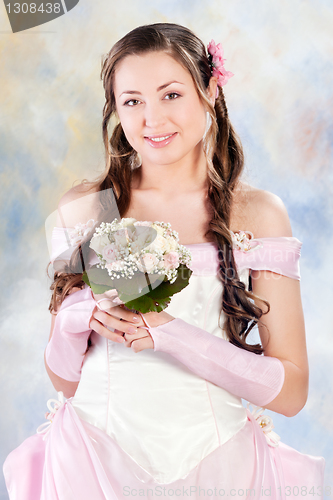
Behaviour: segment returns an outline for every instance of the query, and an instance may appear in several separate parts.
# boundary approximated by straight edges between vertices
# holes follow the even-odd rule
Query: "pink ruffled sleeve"
[[[239,270],[245,269],[258,270],[266,270],[295,279],[300,280],[300,267],[299,263],[301,252],[302,243],[295,237],[271,237],[267,238],[249,239],[250,248],[246,249],[234,248],[234,255],[237,266]]]
[[[52,232],[51,247],[51,255],[50,260],[55,270],[56,269],[61,269],[64,262],[68,263],[70,260],[72,254],[79,243],[79,239],[73,237],[73,232],[75,228],[70,228],[54,227]],[[85,267],[91,266],[99,262],[97,255],[93,251],[88,262],[84,262]]]
[[[51,245],[52,251],[50,259],[52,264],[59,259],[69,261],[72,253],[76,247],[71,244],[70,237],[70,233],[71,229],[67,228],[58,227],[54,227],[52,233]]]

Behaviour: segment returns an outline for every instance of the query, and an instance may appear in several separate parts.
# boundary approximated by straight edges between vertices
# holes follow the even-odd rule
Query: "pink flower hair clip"
[[[214,40],[211,40],[207,47],[208,53],[209,54],[208,58],[209,62],[212,72],[212,77],[217,77],[218,81],[217,80],[216,98],[218,97],[219,91],[218,87],[223,87],[234,74],[232,72],[225,70],[224,65],[225,59],[223,59],[223,49],[220,43],[216,45]]]

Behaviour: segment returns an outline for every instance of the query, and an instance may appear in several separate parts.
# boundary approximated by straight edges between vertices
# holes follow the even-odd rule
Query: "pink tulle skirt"
[[[200,499],[210,497],[217,498],[230,497],[246,499],[259,499],[268,497],[273,500],[304,498],[313,500],[323,498],[324,458],[302,454],[280,442],[278,448],[269,446],[262,430],[251,413],[247,411],[248,419],[243,428],[228,441],[204,458],[186,477],[169,484],[160,484],[127,454],[119,446],[111,437],[96,427],[80,419],[68,399],[57,411],[46,435],[37,434],[27,439],[7,457],[4,467],[4,475],[11,500],[108,500],[141,497],[149,499],[160,497],[165,499],[180,498]]]

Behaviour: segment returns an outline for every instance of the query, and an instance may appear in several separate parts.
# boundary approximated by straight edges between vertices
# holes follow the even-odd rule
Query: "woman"
[[[322,497],[324,459],[301,454],[281,443],[271,429],[271,421],[258,410],[251,412],[242,405],[241,399],[291,417],[299,412],[307,400],[308,368],[298,266],[301,244],[292,234],[287,213],[279,197],[248,185],[240,180],[243,164],[242,150],[228,118],[222,87],[232,75],[224,69],[221,49],[212,42],[208,53],[200,40],[188,29],[174,24],[158,24],[136,28],[117,43],[104,60],[102,74],[106,98],[103,120],[103,135],[107,157],[107,169],[101,180],[71,189],[60,202],[53,242],[55,267],[68,256],[66,239],[74,226],[85,233],[64,272],[56,272],[51,310],[53,317],[50,340],[46,350],[46,367],[55,388],[71,400],[55,405],[47,432],[28,439],[6,459],[5,474],[11,499],[108,499],[139,496],[150,498],[157,496],[172,497],[231,496],[247,498]],[[103,312],[82,280],[82,264],[91,265],[89,220],[113,220],[119,210],[120,217],[170,222],[181,242],[191,250],[193,274],[187,287],[173,297],[167,311],[138,315],[117,304]],[[257,323],[262,344],[248,344],[247,335]],[[119,120],[109,141],[108,124],[114,114]]]

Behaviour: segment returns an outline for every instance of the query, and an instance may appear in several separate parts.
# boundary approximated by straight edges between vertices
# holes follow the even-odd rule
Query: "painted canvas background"
[[[301,266],[303,303],[306,321],[310,369],[310,391],[307,405],[297,416],[290,418],[268,412],[273,416],[275,429],[284,442],[305,453],[325,456],[327,497],[333,496],[333,385],[332,366],[333,346],[332,309],[333,305],[332,238],[333,63],[333,3],[327,0],[232,0],[185,0],[128,0],[124,2],[80,0],[79,4],[67,14],[49,23],[25,32],[12,34],[3,4],[0,5],[0,136],[1,172],[0,176],[1,208],[0,239],[1,243],[0,384],[0,434],[1,444],[0,461],[43,423],[47,399],[57,396],[44,370],[43,354],[49,335],[50,317],[48,310],[50,281],[45,271],[49,258],[44,229],[45,219],[56,209],[59,198],[76,181],[95,177],[103,168],[104,157],[101,135],[103,92],[99,77],[101,56],[108,51],[114,42],[135,26],[153,22],[176,22],[192,28],[207,44],[212,38],[223,43],[227,60],[226,67],[235,74],[224,89],[231,119],[242,140],[246,155],[245,180],[256,186],[277,193],[287,206],[295,236],[303,242]],[[2,476],[0,482],[0,499],[8,499]]]

